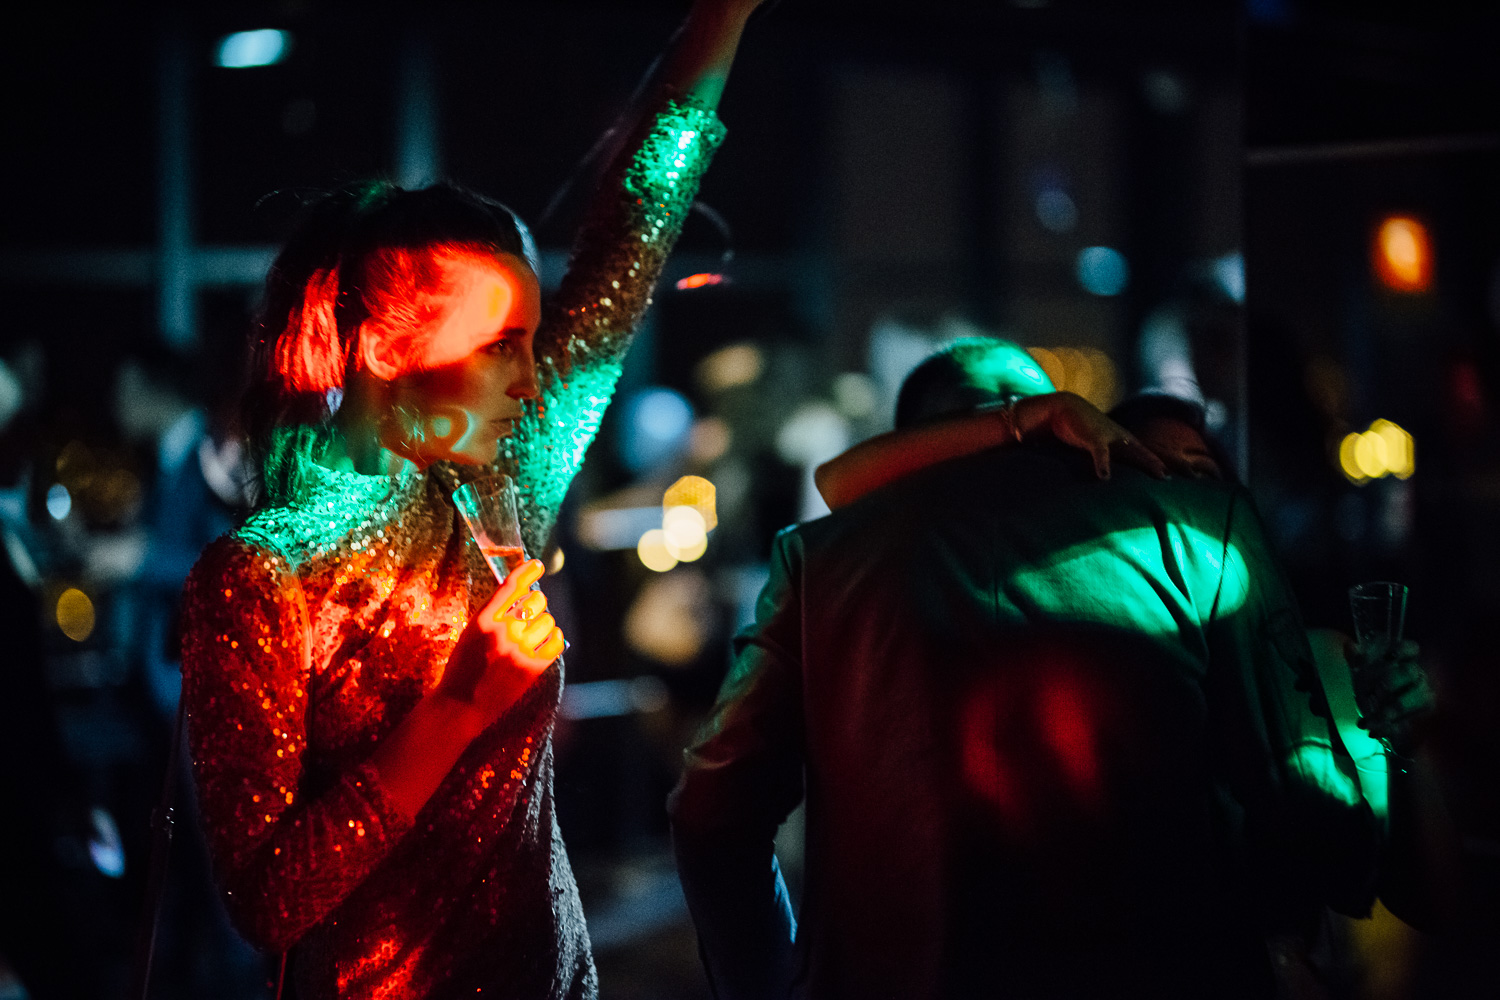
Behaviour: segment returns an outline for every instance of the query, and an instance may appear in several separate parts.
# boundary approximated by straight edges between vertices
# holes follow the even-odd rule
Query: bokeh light
[[[688,451],[693,460],[704,464],[715,462],[728,453],[733,442],[733,434],[730,425],[723,418],[716,416],[709,416],[696,421],[690,431]]]
[[[94,630],[96,622],[95,610],[92,600],[82,591],[76,588],[68,588],[59,596],[55,610],[56,622],[63,633],[72,640],[82,642],[88,639]]]
[[[717,392],[738,386],[749,385],[758,380],[764,368],[764,357],[760,348],[752,344],[734,344],[719,349],[704,357],[697,366],[697,378],[703,388],[711,392]]]
[[[49,514],[54,520],[61,521],[67,518],[72,509],[72,497],[67,487],[60,483],[55,483],[48,490],[46,498],[46,508]]]
[[[666,509],[663,516],[663,525],[664,541],[668,550],[681,561],[692,561],[683,558],[680,552],[692,551],[706,545],[707,531],[704,519],[696,508],[689,506],[674,506]]]
[[[867,374],[856,372],[845,372],[835,377],[832,383],[832,391],[836,407],[845,416],[854,420],[861,420],[873,415],[879,403],[879,392],[875,381]]]
[[[654,572],[663,573],[672,569],[680,562],[667,547],[665,531],[659,528],[653,528],[643,533],[637,544],[637,554],[642,564]]]
[[[1431,241],[1427,229],[1420,221],[1408,216],[1392,216],[1383,220],[1377,231],[1373,255],[1376,274],[1382,284],[1396,292],[1415,293],[1426,291],[1431,284],[1433,263]]]
[[[622,461],[634,472],[644,472],[677,456],[687,447],[693,420],[693,410],[687,399],[675,390],[658,387],[641,391],[625,403],[625,425],[620,444]]]
[[[1091,246],[1079,251],[1076,260],[1076,273],[1078,281],[1086,290],[1095,295],[1108,297],[1120,294],[1128,284],[1129,271],[1127,261],[1120,252],[1107,246]]]
[[[724,275],[717,273],[696,273],[675,281],[675,287],[679,290],[689,290],[703,287],[723,284],[726,280]]]
[[[1054,233],[1063,234],[1071,231],[1076,227],[1078,220],[1078,210],[1074,201],[1067,192],[1058,187],[1046,187],[1037,194],[1034,206],[1036,217],[1043,227]]]
[[[273,29],[261,29],[233,33],[221,38],[217,46],[215,64],[224,68],[247,68],[274,65],[284,60],[290,51],[291,39],[289,33]]]
[[[1415,471],[1414,450],[1414,439],[1410,433],[1391,421],[1380,419],[1373,422],[1367,431],[1349,433],[1341,440],[1338,454],[1340,469],[1351,482],[1361,485],[1373,479],[1391,476],[1400,479],[1409,478]]]
[[[1027,347],[1027,351],[1041,367],[1057,390],[1073,392],[1083,397],[1100,409],[1107,410],[1120,400],[1119,379],[1115,364],[1104,351],[1095,348],[1051,347]]]
[[[665,514],[669,514],[673,508],[684,506],[693,508],[700,517],[705,531],[710,531],[717,527],[718,521],[716,511],[716,490],[714,484],[704,477],[691,475],[681,477],[666,490],[663,497],[664,519],[663,528],[667,527]]]

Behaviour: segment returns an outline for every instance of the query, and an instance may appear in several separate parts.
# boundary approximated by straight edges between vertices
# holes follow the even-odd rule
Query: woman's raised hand
[[[1090,453],[1098,478],[1109,478],[1112,455],[1158,478],[1165,478],[1168,470],[1162,459],[1143,445],[1121,426],[1083,397],[1065,390],[1021,399],[1015,403],[1015,421],[1020,436],[1028,437],[1038,432],[1049,432],[1057,441]]]
[[[452,652],[436,692],[475,709],[486,724],[494,720],[520,697],[533,681],[564,651],[564,637],[548,610],[545,594],[528,589],[543,575],[543,565],[535,559],[526,561],[510,573],[487,604],[469,623]]]

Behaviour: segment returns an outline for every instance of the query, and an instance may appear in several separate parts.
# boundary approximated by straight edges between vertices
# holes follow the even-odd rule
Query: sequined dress
[[[560,660],[471,745],[412,824],[394,807],[368,760],[375,747],[436,684],[466,620],[492,595],[495,583],[447,497],[464,471],[441,464],[392,479],[312,468],[298,502],[263,509],[205,550],[189,579],[184,598],[184,695],[201,812],[230,914],[246,937],[267,951],[290,951],[299,998],[594,997],[598,989],[579,897],[554,815],[552,736],[564,680]],[[535,344],[542,392],[496,464],[519,479],[529,550],[539,552],[613,391],[627,344],[723,130],[712,110],[668,101],[639,145],[610,176],[583,226],[566,278],[545,311]]]

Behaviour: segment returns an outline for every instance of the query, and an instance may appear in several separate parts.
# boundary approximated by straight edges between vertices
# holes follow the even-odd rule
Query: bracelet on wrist
[[[1020,396],[1009,396],[1003,400],[981,404],[975,407],[975,413],[995,414],[1005,429],[1006,437],[1017,443],[1021,443],[1023,439],[1015,408]]]

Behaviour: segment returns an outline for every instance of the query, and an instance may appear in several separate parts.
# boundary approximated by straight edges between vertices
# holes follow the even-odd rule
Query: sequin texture
[[[548,669],[517,704],[473,742],[413,823],[407,822],[383,791],[368,759],[374,748],[436,684],[463,625],[494,591],[493,579],[447,497],[472,471],[441,465],[394,479],[309,468],[308,488],[295,504],[265,508],[206,550],[190,577],[184,599],[184,692],[199,800],[219,879],[235,923],[252,942],[271,951],[293,948],[299,997],[429,998],[466,996],[593,997],[598,990],[581,905],[554,816],[551,738],[564,680],[561,660]],[[723,130],[711,110],[671,101],[590,211],[563,285],[547,308],[536,341],[542,395],[506,442],[498,466],[519,480],[527,544],[539,553],[613,391],[628,342]]]

